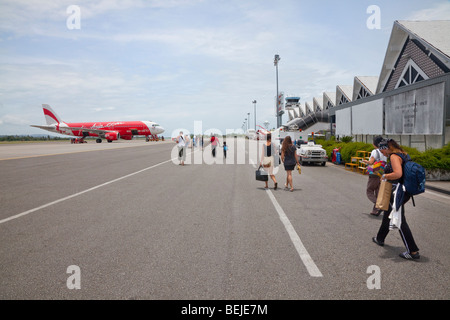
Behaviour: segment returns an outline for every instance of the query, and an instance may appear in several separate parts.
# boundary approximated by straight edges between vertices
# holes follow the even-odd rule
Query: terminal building
[[[296,112],[291,112],[285,127],[292,130],[306,129],[319,123],[337,137],[352,136],[354,141],[372,142],[373,137],[377,135],[394,139],[402,145],[414,147],[422,151],[428,148],[441,148],[450,141],[450,20],[438,21],[395,21],[392,30],[381,70],[379,76],[355,76],[352,84],[338,84],[334,91],[324,91],[322,97],[316,97],[302,105],[297,101]]]

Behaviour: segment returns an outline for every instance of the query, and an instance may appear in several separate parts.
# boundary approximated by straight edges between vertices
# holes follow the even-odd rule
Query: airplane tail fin
[[[49,125],[54,124],[58,124],[63,122],[60,117],[56,114],[50,106],[46,104],[42,104],[44,115],[48,126]]]

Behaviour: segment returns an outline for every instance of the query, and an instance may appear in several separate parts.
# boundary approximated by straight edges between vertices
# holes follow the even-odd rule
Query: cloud
[[[188,7],[204,1],[202,0],[102,0],[98,1],[86,0],[61,0],[57,1],[47,0],[30,1],[26,0],[2,0],[0,14],[0,31],[14,37],[35,36],[41,36],[67,38],[74,38],[74,36],[88,37],[93,35],[88,35],[84,33],[73,33],[67,32],[66,21],[72,13],[67,14],[67,8],[72,5],[76,5],[80,7],[82,29],[86,21],[99,20],[108,14],[117,16],[117,12],[122,14],[128,10],[159,9],[164,9]]]
[[[445,1],[434,5],[430,8],[428,8],[417,11],[413,13],[406,19],[404,20],[411,20],[415,21],[424,20],[448,20],[450,17],[450,3],[449,1]]]
[[[0,124],[11,125],[18,125],[18,126],[22,125],[26,125],[30,122],[26,119],[24,119],[24,115],[20,114],[21,115],[15,114],[8,114],[1,117],[0,118]]]
[[[102,108],[96,108],[92,109],[96,112],[98,112],[109,111],[117,109],[114,107],[104,107]]]
[[[339,5],[330,1],[320,4],[295,0],[278,2],[229,0],[225,1],[179,0],[69,0],[53,1],[3,0],[0,15],[0,105],[0,121],[5,122],[7,110],[14,115],[24,113],[33,124],[43,122],[41,103],[49,103],[67,121],[94,121],[151,119],[160,122],[169,132],[172,128],[192,126],[195,120],[203,120],[205,129],[209,127],[240,127],[248,112],[253,113],[253,100],[257,100],[258,122],[268,120],[274,123],[275,69],[273,62],[274,54],[280,54],[279,79],[280,91],[301,96],[303,102],[326,91],[334,91],[337,84],[352,84],[354,75],[378,75],[379,67],[375,60],[382,60],[389,33],[367,30],[365,23],[366,13],[364,5],[356,6]],[[81,7],[81,30],[68,30],[66,26],[67,7],[74,4]],[[441,4],[413,13],[419,17],[433,16],[447,12],[448,7]],[[356,20],[346,18],[360,15],[359,27]]]

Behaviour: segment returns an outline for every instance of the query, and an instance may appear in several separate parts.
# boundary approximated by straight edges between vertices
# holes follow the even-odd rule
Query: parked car
[[[327,153],[322,147],[322,145],[316,144],[312,141],[310,141],[306,144],[301,144],[297,151],[298,156],[299,154],[299,160],[300,164],[309,163],[307,164],[319,163],[323,166],[325,166],[328,159]]]

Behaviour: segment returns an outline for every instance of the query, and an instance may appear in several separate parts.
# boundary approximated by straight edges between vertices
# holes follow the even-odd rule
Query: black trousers
[[[405,216],[404,204],[409,201],[410,197],[408,194],[405,194],[404,202],[401,207],[401,219],[402,219],[400,228],[399,232],[403,241],[408,252],[413,252],[420,251],[416,244],[411,231],[407,222]],[[385,239],[390,230],[389,231],[389,227],[390,221],[389,216],[392,210],[392,203],[393,199],[391,196],[391,202],[388,210],[384,212],[382,223],[379,230],[376,238],[380,242],[384,242]]]

